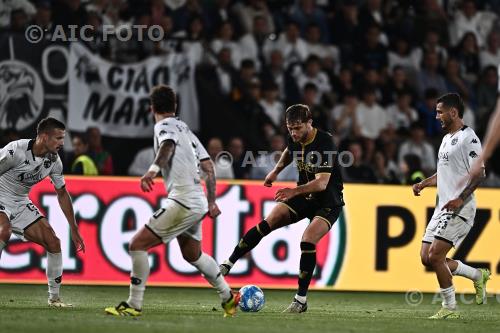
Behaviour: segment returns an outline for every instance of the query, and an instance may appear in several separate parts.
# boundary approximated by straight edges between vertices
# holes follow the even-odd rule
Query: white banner
[[[149,95],[151,88],[159,84],[168,84],[180,94],[181,106],[183,100],[196,100],[196,91],[186,92],[192,96],[184,96],[186,89],[178,89],[194,80],[194,76],[185,73],[194,73],[192,64],[181,54],[171,53],[167,55],[151,57],[141,62],[129,64],[112,63],[92,53],[79,43],[72,43],[70,52],[69,69],[69,93],[68,124],[69,130],[84,131],[89,127],[98,127],[103,135],[116,137],[139,138],[150,138],[153,134],[153,118],[149,110]],[[197,115],[197,110],[191,110],[192,104],[189,110],[185,110],[181,107],[180,116],[195,132],[198,128],[198,122]]]

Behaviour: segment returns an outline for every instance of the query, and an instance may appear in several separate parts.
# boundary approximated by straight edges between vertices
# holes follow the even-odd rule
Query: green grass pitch
[[[210,289],[168,288],[155,288],[151,287],[146,290],[144,313],[142,317],[138,318],[108,316],[104,314],[104,307],[116,304],[128,295],[128,287],[64,286],[62,290],[63,300],[74,303],[75,309],[58,309],[48,308],[46,304],[46,285],[18,285],[0,284],[0,332],[72,333],[77,332],[126,332],[143,333],[200,332],[204,333],[267,332],[271,333],[300,332],[427,332],[435,331],[444,332],[493,332],[497,330],[500,319],[500,297],[489,297],[487,304],[479,306],[472,304],[458,304],[463,319],[438,321],[425,319],[430,315],[434,314],[440,307],[439,301],[433,300],[433,295],[426,295],[421,305],[412,307],[406,303],[404,294],[396,293],[323,292],[311,291],[308,298],[309,307],[308,312],[298,315],[285,315],[280,312],[291,302],[294,291],[264,290],[267,305],[258,313],[248,313],[238,312],[236,317],[224,318],[215,292]],[[466,300],[471,300],[473,295],[467,295]]]

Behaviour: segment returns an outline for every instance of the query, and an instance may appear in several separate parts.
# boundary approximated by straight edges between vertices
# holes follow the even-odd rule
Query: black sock
[[[243,237],[235,248],[229,259],[230,262],[234,264],[239,259],[255,247],[261,240],[264,236],[268,235],[271,231],[267,221],[264,220],[248,231]]]
[[[300,266],[300,270],[298,282],[299,287],[297,295],[302,296],[306,296],[316,263],[316,248],[315,244],[310,243],[306,242],[300,242],[301,251]]]

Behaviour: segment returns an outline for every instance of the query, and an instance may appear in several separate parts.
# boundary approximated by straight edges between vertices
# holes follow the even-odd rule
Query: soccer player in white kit
[[[215,201],[215,174],[213,164],[204,147],[184,122],[175,117],[176,104],[176,95],[170,87],[163,85],[154,87],[150,95],[151,109],[155,119],[154,136],[155,161],[141,179],[141,187],[144,192],[152,191],[153,180],[161,170],[168,194],[167,203],[151,216],[148,224],[136,233],[128,247],[132,262],[130,291],[128,300],[115,307],[105,308],[106,313],[119,316],[138,316],[142,314],[143,298],[146,282],[150,271],[147,250],[177,238],[184,259],[198,269],[209,283],[217,290],[225,316],[233,316],[236,311],[239,295],[233,295],[230,288],[220,273],[216,260],[201,251],[202,220],[206,214],[213,218],[219,215],[220,211]],[[201,185],[199,167],[205,174],[206,196]]]
[[[433,319],[460,318],[456,310],[455,290],[452,280],[453,275],[463,276],[472,280],[476,291],[476,304],[483,304],[486,296],[486,284],[491,273],[485,269],[477,269],[464,264],[460,261],[451,259],[446,257],[452,247],[458,247],[465,238],[473,225],[476,209],[476,202],[473,192],[484,178],[484,172],[470,179],[467,184],[460,186],[460,182],[468,175],[474,162],[478,159],[482,152],[481,143],[473,129],[464,125],[463,121],[464,105],[460,96],[455,93],[450,93],[438,98],[436,109],[437,113],[436,117],[441,123],[442,128],[447,132],[443,139],[439,150],[436,174],[413,186],[414,195],[418,196],[425,187],[437,185],[438,199],[434,213],[427,227],[422,241],[421,260],[424,265],[432,268],[436,274],[440,287],[440,292],[443,300],[441,310],[429,318]]]
[[[31,241],[42,246],[47,252],[47,262],[46,273],[48,281],[48,305],[54,307],[69,307],[73,305],[62,302],[59,291],[62,280],[62,258],[60,242],[46,219],[28,197],[32,187],[48,176],[50,177],[55,188],[59,204],[70,226],[72,239],[77,251],[85,251],[85,246],[76,223],[71,199],[66,189],[63,174],[63,166],[58,152],[63,146],[65,131],[65,125],[54,118],[45,118],[38,123],[36,139],[23,139],[11,142],[0,150],[0,255],[9,240],[12,232],[23,240]]]

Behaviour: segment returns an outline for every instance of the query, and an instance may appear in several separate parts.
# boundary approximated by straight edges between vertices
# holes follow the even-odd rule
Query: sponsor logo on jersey
[[[479,142],[475,139],[472,139],[471,143],[477,143]]]
[[[39,174],[36,173],[36,170],[35,173],[22,173],[17,176],[18,180],[22,182],[29,182],[36,183],[42,180],[43,178],[43,176]]]
[[[475,151],[471,151],[469,154],[470,157],[473,158],[477,158],[478,156],[476,152]]]
[[[451,143],[451,145],[456,145],[458,141],[458,138],[454,138]]]
[[[30,165],[30,164],[29,160],[25,160],[24,163],[26,165]]]
[[[45,160],[43,164],[46,169],[50,168],[50,167],[52,163],[52,161],[50,160]]]
[[[11,157],[13,157],[14,153],[14,150],[10,150],[8,151]]]

